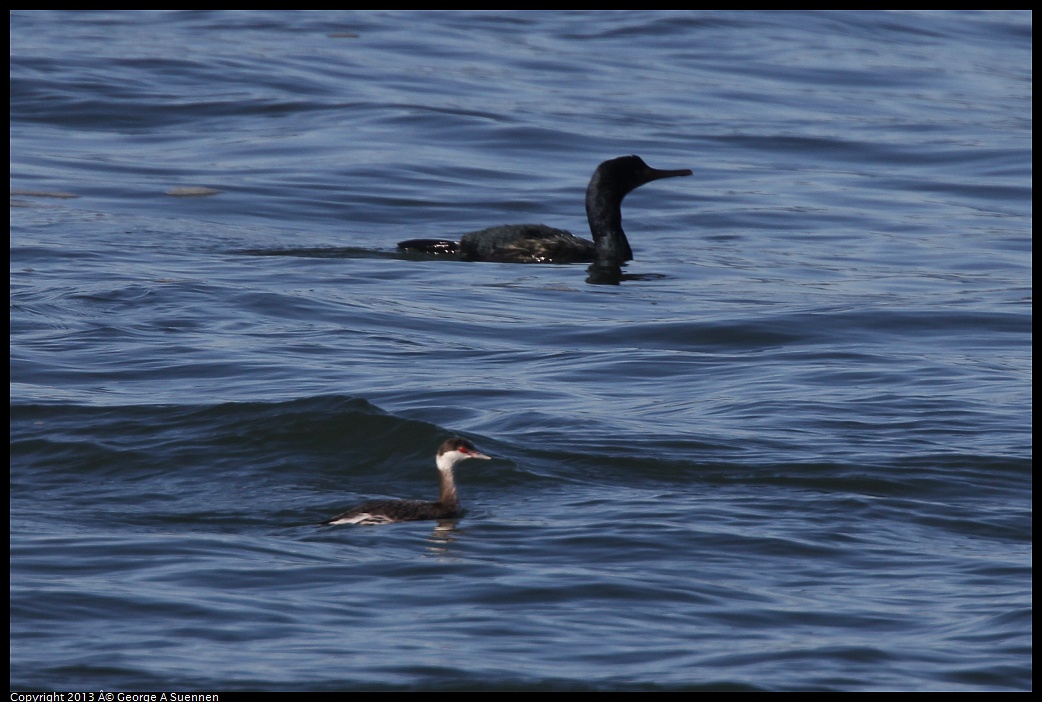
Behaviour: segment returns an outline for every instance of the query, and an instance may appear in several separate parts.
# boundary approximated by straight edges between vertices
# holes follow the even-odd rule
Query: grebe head
[[[465,439],[458,437],[453,437],[442,443],[437,452],[436,461],[440,471],[451,471],[456,464],[466,459],[490,459],[491,457],[482,453],[476,449],[472,443]]]

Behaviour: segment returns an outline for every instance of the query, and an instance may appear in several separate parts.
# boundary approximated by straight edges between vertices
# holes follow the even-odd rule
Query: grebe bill
[[[367,502],[321,523],[321,525],[359,524],[370,525],[409,521],[448,519],[458,516],[461,511],[454,480],[454,467],[460,462],[470,459],[490,459],[491,457],[480,452],[466,439],[454,437],[442,443],[436,454],[436,462],[440,478],[440,498],[434,502],[418,500],[380,500]]]

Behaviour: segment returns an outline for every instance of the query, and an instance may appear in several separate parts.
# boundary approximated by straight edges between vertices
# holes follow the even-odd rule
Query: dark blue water
[[[16,13],[10,15],[11,276],[10,685],[16,690],[497,689],[1031,690],[1032,684],[1032,441],[1031,437],[1032,15],[1024,13]],[[496,223],[539,222],[585,234],[583,190],[599,161],[632,152],[658,168],[693,168],[695,176],[654,182],[628,196],[623,214],[635,256],[619,285],[588,285],[585,266],[465,263],[396,254],[398,239],[455,236]],[[310,526],[368,497],[435,497],[434,448],[451,434],[465,435],[497,460],[463,463],[457,474],[467,514],[455,523],[325,528]]]

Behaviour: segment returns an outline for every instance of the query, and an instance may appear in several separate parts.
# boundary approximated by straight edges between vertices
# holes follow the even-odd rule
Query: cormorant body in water
[[[601,163],[594,172],[586,192],[585,205],[593,242],[583,239],[566,231],[538,224],[502,225],[464,234],[459,241],[428,239],[407,240],[398,243],[399,249],[437,254],[457,254],[462,260],[525,263],[559,263],[592,262],[597,266],[617,267],[634,257],[621,223],[621,204],[626,194],[646,183],[663,178],[693,175],[690,169],[663,170],[651,168],[637,155],[617,157]]]
[[[321,523],[321,525],[360,524],[378,524],[407,521],[450,519],[460,515],[460,504],[455,487],[453,470],[456,464],[468,459],[491,459],[488,455],[481,453],[466,439],[455,437],[444,441],[437,451],[436,462],[440,477],[440,498],[434,502],[415,500],[380,500],[367,502]]]

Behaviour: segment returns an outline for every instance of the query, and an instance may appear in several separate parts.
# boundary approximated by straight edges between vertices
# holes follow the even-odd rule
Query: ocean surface
[[[10,688],[23,691],[202,690],[1031,690],[1032,684],[1032,21],[1031,13],[461,12],[11,12],[10,16]],[[653,182],[628,195],[622,213],[635,256],[616,285],[589,283],[586,266],[471,263],[397,253],[397,240],[453,237],[494,224],[538,222],[587,234],[582,197],[598,162],[632,152],[658,168],[692,168],[695,176]],[[436,497],[435,447],[450,435],[464,435],[496,460],[464,462],[457,471],[464,518],[376,527],[314,526],[368,497]]]

